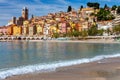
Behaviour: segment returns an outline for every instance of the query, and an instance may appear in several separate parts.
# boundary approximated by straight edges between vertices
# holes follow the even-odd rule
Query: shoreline
[[[15,76],[9,77],[3,80],[119,80],[120,76],[120,57],[114,57],[116,58],[111,58],[103,59],[101,60],[88,63],[85,63],[71,66],[58,68],[55,70],[57,71],[45,73],[32,73],[26,74]]]

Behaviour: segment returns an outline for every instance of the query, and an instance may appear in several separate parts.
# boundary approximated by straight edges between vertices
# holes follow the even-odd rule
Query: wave
[[[41,72],[49,72],[57,70],[55,69],[57,68],[69,66],[75,65],[79,64],[92,62],[107,58],[120,57],[120,54],[117,54],[113,55],[104,55],[98,56],[91,58],[86,58],[74,60],[68,61],[62,61],[56,62],[49,64],[40,64],[25,66],[23,66],[15,68],[8,69],[4,70],[6,69],[0,71],[0,79],[4,79],[11,76],[16,75],[27,74],[28,73],[39,72],[43,73]]]

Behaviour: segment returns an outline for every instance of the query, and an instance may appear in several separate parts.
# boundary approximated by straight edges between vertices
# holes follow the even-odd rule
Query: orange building
[[[11,25],[7,26],[8,35],[13,35],[13,26],[15,25]]]
[[[75,29],[80,32],[82,31],[82,24],[78,22],[77,24],[76,22]]]
[[[14,36],[18,36],[22,34],[22,27],[18,26],[14,25],[16,26],[13,26],[13,34]]]

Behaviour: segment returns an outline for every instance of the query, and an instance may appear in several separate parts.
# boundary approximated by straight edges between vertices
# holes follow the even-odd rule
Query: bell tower
[[[26,7],[24,7],[22,11],[22,17],[24,20],[28,20],[28,8]]]

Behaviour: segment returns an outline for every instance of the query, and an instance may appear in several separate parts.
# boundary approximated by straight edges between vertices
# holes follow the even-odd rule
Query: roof
[[[95,10],[93,8],[83,8],[82,11],[86,11]]]

